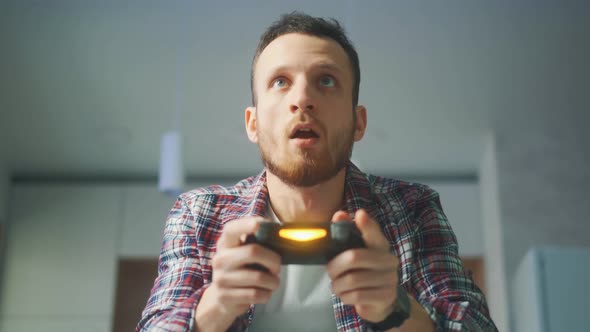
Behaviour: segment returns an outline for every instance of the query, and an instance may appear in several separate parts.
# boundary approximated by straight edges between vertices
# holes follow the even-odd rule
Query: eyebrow
[[[337,64],[329,62],[320,62],[316,64],[313,64],[311,68],[314,69],[318,68],[321,69],[332,71],[338,73],[339,73],[343,72],[341,68]],[[285,71],[293,68],[291,67],[293,66],[285,65],[280,65],[271,69],[267,72],[274,76],[276,73]]]
[[[324,62],[314,65],[314,67],[319,67],[319,68],[331,70],[337,72],[341,72],[341,70],[339,66],[333,63],[322,63]]]

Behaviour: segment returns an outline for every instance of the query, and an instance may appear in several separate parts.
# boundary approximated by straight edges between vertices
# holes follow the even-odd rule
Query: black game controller
[[[316,223],[305,223],[297,222],[282,224],[271,222],[261,221],[257,233],[247,236],[246,243],[257,243],[276,252],[281,256],[283,265],[290,264],[308,265],[319,264],[325,264],[337,255],[346,250],[354,248],[365,248],[366,246],[359,231],[353,222],[347,221]],[[256,268],[258,266],[250,266]]]

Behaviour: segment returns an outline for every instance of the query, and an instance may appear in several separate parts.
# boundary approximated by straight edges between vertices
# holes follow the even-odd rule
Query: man
[[[338,23],[298,13],[281,16],[262,36],[252,64],[251,83],[253,105],[245,110],[245,124],[248,138],[258,145],[265,168],[261,174],[244,180],[229,189],[217,186],[190,191],[180,196],[167,219],[157,279],[137,331],[185,331],[266,330],[333,331],[390,330],[394,331],[475,330],[497,330],[490,318],[484,297],[463,268],[457,253],[456,239],[441,208],[437,194],[428,187],[364,174],[349,161],[354,143],[362,139],[367,124],[367,110],[358,103],[360,76],[358,55]],[[245,237],[255,232],[263,219],[284,223],[353,220],[368,248],[347,250],[333,258],[324,266],[281,265],[281,258],[274,252],[256,244],[245,244]],[[252,264],[263,265],[264,270],[251,269]]]

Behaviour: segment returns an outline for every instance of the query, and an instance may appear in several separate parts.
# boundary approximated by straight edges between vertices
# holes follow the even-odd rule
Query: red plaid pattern
[[[427,186],[364,174],[350,162],[347,168],[345,191],[346,208],[352,218],[358,209],[363,208],[380,224],[386,237],[390,242],[394,253],[400,258],[402,269],[402,282],[405,288],[426,310],[436,324],[437,331],[497,331],[489,315],[485,298],[468,273],[464,271],[458,252],[457,241],[440,204],[438,194]],[[194,313],[203,292],[210,283],[212,274],[211,260],[216,250],[216,243],[226,222],[246,216],[264,216],[267,209],[268,195],[266,184],[266,172],[248,178],[231,187],[212,186],[187,192],[179,196],[167,218],[164,232],[162,249],[159,260],[158,275],[136,331],[194,331]],[[365,325],[352,306],[343,305],[338,297],[332,295],[338,331],[364,331]],[[229,331],[245,331],[252,320],[255,307],[251,306],[250,310],[235,320]]]

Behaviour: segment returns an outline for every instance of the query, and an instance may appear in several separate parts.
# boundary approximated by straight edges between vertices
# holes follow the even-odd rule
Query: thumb
[[[389,250],[389,243],[383,234],[380,225],[363,209],[358,209],[355,214],[355,223],[357,227],[361,233],[367,248],[382,249]]]
[[[336,212],[335,212],[332,218],[332,222],[346,221],[350,221],[350,217],[348,213],[344,211],[340,210]]]

